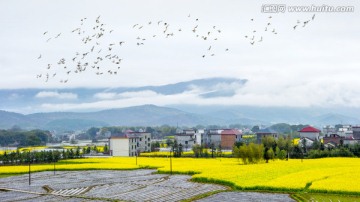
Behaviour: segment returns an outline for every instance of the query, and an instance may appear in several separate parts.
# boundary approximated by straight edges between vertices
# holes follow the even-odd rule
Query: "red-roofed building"
[[[300,138],[304,138],[305,137],[312,140],[319,140],[320,132],[322,132],[318,129],[310,126],[308,126],[304,128],[299,131],[298,130],[300,137]]]

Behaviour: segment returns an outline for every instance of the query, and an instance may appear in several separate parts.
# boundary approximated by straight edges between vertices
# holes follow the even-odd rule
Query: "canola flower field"
[[[307,159],[303,160],[297,159],[291,159],[288,161],[282,161],[278,160],[267,163],[244,165],[234,158],[218,158],[214,159],[194,158],[172,158],[172,169],[173,173],[192,174],[192,180],[200,182],[213,182],[228,185],[236,189],[251,190],[286,191],[298,191],[344,193],[360,194],[360,187],[358,183],[360,179],[360,159],[356,158],[339,158]],[[109,158],[90,158],[59,161],[56,165],[56,170],[68,170],[115,169],[119,170],[124,169],[157,168],[160,173],[170,173],[170,158],[142,157],[137,157],[137,166],[135,157],[111,157]],[[0,175],[20,173],[28,173],[28,165],[23,166],[0,166]],[[53,164],[45,165],[31,165],[32,172],[38,171],[53,170]]]

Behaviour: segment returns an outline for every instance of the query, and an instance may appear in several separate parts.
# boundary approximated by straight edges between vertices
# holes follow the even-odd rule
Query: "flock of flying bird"
[[[245,35],[245,38],[248,39],[251,45],[254,45],[256,42],[259,43],[263,41],[263,36],[261,35],[259,36],[255,34],[260,32],[257,30],[253,30],[251,34]],[[272,16],[268,16],[268,21],[263,29],[265,29],[264,30],[263,34],[265,32],[271,33],[277,35],[278,33],[274,26],[272,24],[271,19],[272,21]],[[295,31],[298,26],[305,27],[309,22],[314,20],[315,18],[315,13],[311,18],[302,22],[299,19],[293,27],[293,31],[294,29]],[[249,19],[253,22],[254,21],[253,17],[252,19]]]
[[[117,75],[120,69],[120,65],[123,59],[116,54],[116,49],[123,46],[126,42],[124,41],[118,41],[110,43],[107,43],[101,40],[106,36],[113,33],[114,30],[109,30],[104,23],[100,21],[100,15],[95,19],[95,23],[91,25],[91,29],[84,27],[84,25],[88,20],[84,18],[80,20],[80,26],[72,30],[71,33],[80,37],[81,42],[87,51],[77,52],[70,58],[59,58],[55,64],[49,63],[46,66],[47,73],[36,74],[36,78],[43,79],[47,82],[58,75],[62,75],[59,81],[61,83],[68,83],[70,74],[79,74],[88,70],[92,70],[97,75],[109,74],[110,75]],[[188,19],[194,24],[191,28],[176,28],[167,22],[161,20],[154,22],[150,21],[144,24],[134,24],[131,28],[137,31],[148,36],[147,38],[138,36],[135,39],[135,45],[138,47],[145,45],[146,41],[153,40],[157,38],[171,38],[179,34],[187,31],[192,33],[193,37],[202,41],[207,42],[207,47],[201,55],[202,58],[215,56],[215,52],[216,52],[214,44],[219,38],[222,30],[218,28],[215,25],[205,30],[201,27],[199,18],[192,18],[191,15],[187,15]],[[259,43],[263,41],[263,36],[255,35],[260,32],[257,30],[253,30],[251,34],[245,35],[245,38],[249,40],[251,45],[255,45],[255,42]],[[268,16],[268,21],[263,31],[277,35],[277,31],[272,24],[272,16]],[[154,26],[161,31],[160,32],[152,33],[149,39],[149,32],[143,31],[146,33],[140,32],[150,26]],[[47,37],[46,42],[49,42],[58,39],[62,34],[62,32],[51,37]],[[311,19],[302,22],[302,28],[305,27],[310,21],[314,20],[315,16],[314,14]],[[293,27],[294,30],[301,25],[299,19]],[[48,30],[42,34],[45,36],[49,35]],[[41,53],[37,58],[39,60],[43,58]],[[221,51],[229,52],[229,48],[226,48]],[[254,21],[254,19],[249,20]],[[64,72],[59,72],[61,70]]]
[[[189,14],[187,17],[193,25],[191,28],[187,28],[185,29],[180,27],[178,28],[165,21],[161,20],[154,22],[150,21],[144,24],[136,24],[131,28],[141,30],[145,28],[145,26],[151,26],[153,25],[161,29],[160,35],[155,33],[151,35],[152,40],[153,39],[161,37],[170,38],[185,32],[191,32],[194,38],[203,41],[210,43],[205,50],[205,51],[201,56],[203,59],[207,56],[215,56],[215,52],[214,47],[210,42],[216,42],[219,38],[222,30],[218,28],[214,25],[210,27],[206,28],[205,26],[200,25],[200,21],[199,18],[194,18]],[[150,40],[143,37],[138,36],[136,45],[140,46],[145,44],[145,40]],[[223,51],[230,51],[226,47]],[[200,29],[205,27],[206,30]],[[149,33],[144,33],[147,34]]]
[[[100,21],[100,16],[98,16],[95,21],[95,24],[92,26],[90,31],[83,27],[84,23],[86,22],[87,18],[80,19],[81,23],[79,27],[71,31],[71,33],[80,36],[81,42],[87,50],[84,52],[77,52],[70,58],[61,58],[54,64],[49,63],[46,68],[48,72],[45,74],[39,74],[35,77],[40,78],[45,78],[45,82],[50,81],[48,80],[57,76],[60,70],[62,70],[64,75],[67,75],[67,79],[61,78],[59,83],[67,83],[70,74],[78,74],[84,72],[89,69],[94,70],[95,74],[98,75],[108,74],[113,75],[117,75],[121,63],[123,59],[118,56],[113,50],[117,47],[120,47],[126,42],[122,41],[118,41],[107,44],[103,47],[101,39],[105,37],[106,35],[111,34],[114,30],[108,30],[105,24]],[[47,38],[46,42],[59,38],[61,36],[61,32],[54,37]],[[44,35],[48,35],[47,31],[42,34]],[[41,59],[42,57],[41,53],[38,59]]]

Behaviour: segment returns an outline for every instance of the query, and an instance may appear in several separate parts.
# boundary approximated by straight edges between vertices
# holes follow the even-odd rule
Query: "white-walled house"
[[[319,142],[320,138],[320,132],[322,132],[318,129],[310,126],[306,126],[308,127],[305,127],[299,131],[298,130],[300,137],[300,139],[305,138],[305,137],[312,140],[318,140]]]
[[[353,127],[350,125],[343,125],[342,127],[338,129],[337,134],[342,137],[349,138],[353,137]]]
[[[124,133],[120,134],[116,134],[112,135],[109,139],[109,145],[110,155],[113,156],[135,156],[142,152],[150,152],[151,150],[151,135],[150,133],[142,132],[136,132],[128,130]]]
[[[192,129],[186,129],[188,130],[183,130],[182,132],[175,134],[175,139],[179,145],[181,144],[183,149],[186,150],[190,149],[192,148],[195,143],[196,145],[196,140],[195,133],[196,131]]]
[[[209,146],[213,144],[216,148],[220,146],[221,144],[221,133],[225,130],[223,129],[211,129],[207,130],[207,131],[206,135],[208,139],[207,143],[206,141],[207,146]]]

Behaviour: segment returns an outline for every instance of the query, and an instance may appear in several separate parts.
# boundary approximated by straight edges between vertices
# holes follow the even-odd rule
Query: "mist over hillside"
[[[205,126],[210,125],[228,126],[231,124],[238,124],[251,126],[256,125],[270,126],[275,123],[302,124],[308,124],[320,127],[325,125],[346,124],[360,124],[359,119],[353,117],[332,113],[326,113],[319,115],[322,111],[315,112],[313,108],[308,110],[293,108],[280,109],[276,108],[262,108],[238,106],[226,107],[220,107],[178,106],[179,109],[172,107],[164,107],[153,105],[142,105],[138,106],[104,110],[93,112],[60,112],[38,113],[25,115],[18,113],[0,111],[0,128],[5,129],[11,128],[15,125],[25,129],[32,129],[37,128],[51,130],[77,130],[86,129],[91,127],[114,126],[160,126],[165,124],[173,126],[182,126],[193,127],[197,125],[201,125]],[[190,110],[194,108],[198,110]]]

